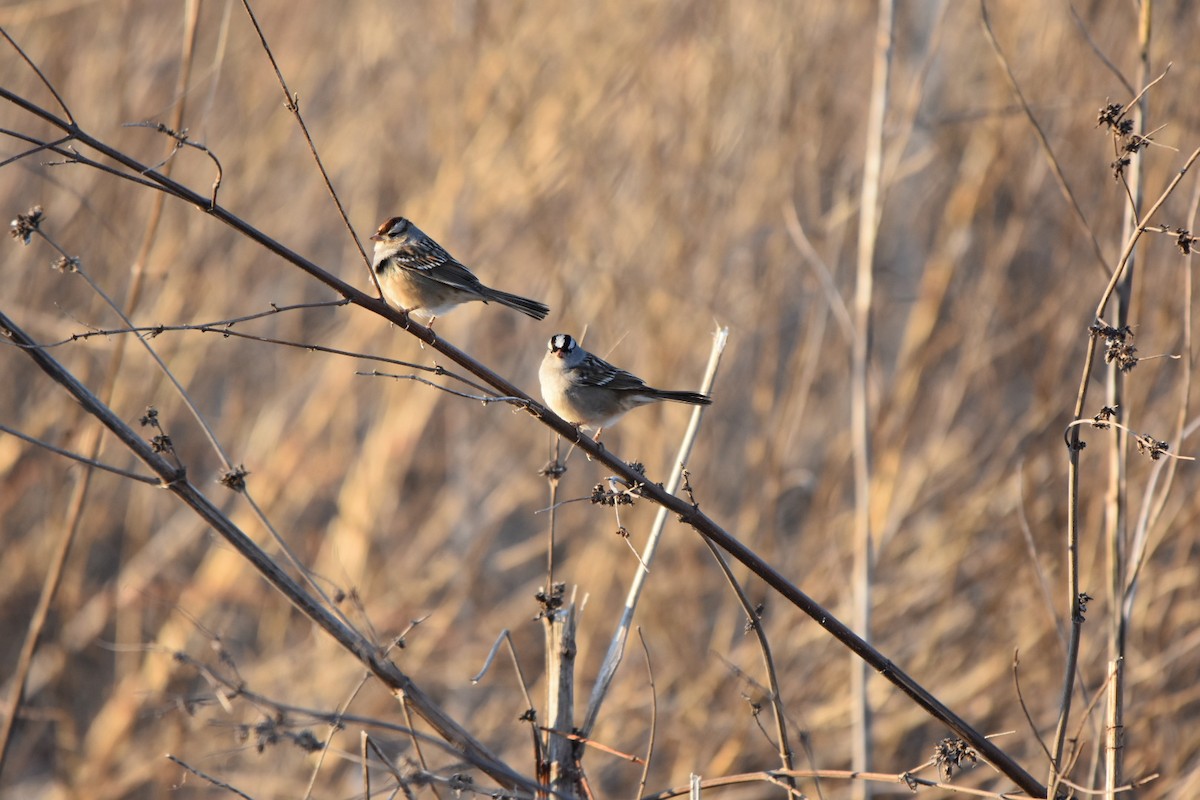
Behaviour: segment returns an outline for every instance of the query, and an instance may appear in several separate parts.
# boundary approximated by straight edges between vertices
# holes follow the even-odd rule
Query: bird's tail
[[[544,319],[549,313],[549,307],[540,302],[513,294],[489,288],[486,299],[495,301],[538,320]]]
[[[694,405],[710,405],[712,402],[712,398],[706,395],[700,393],[689,391],[683,391],[665,390],[653,389],[653,396],[657,399],[679,402]]]

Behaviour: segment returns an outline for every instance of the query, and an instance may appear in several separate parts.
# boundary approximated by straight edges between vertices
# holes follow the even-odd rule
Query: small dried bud
[[[1082,623],[1086,621],[1084,616],[1087,611],[1087,604],[1094,598],[1085,592],[1082,592],[1077,595],[1077,612],[1073,620],[1078,623]]]
[[[1190,234],[1190,231],[1182,228],[1177,228],[1175,232],[1176,234],[1176,245],[1184,255],[1190,255],[1195,247],[1196,242],[1196,238]]]
[[[965,763],[974,766],[977,762],[977,754],[964,740],[957,738],[944,738],[935,747],[934,760],[944,781],[949,782],[956,770],[961,771]]]
[[[81,262],[79,258],[74,256],[70,257],[65,256],[61,256],[51,264],[53,270],[63,273],[75,273],[79,271]]]
[[[1106,430],[1111,427],[1109,423],[1117,416],[1117,407],[1104,406],[1099,413],[1093,417],[1093,427],[1102,430]]]
[[[10,222],[10,236],[26,245],[30,243],[32,235],[39,227],[44,218],[43,208],[39,205],[35,205],[26,212]]]
[[[1135,436],[1134,441],[1139,453],[1149,455],[1150,459],[1155,461],[1159,460],[1166,451],[1169,450],[1169,444],[1163,441],[1158,440],[1151,436],[1143,434]]]
[[[1110,103],[1101,108],[1098,113],[1097,122],[1098,126],[1102,125],[1111,128],[1118,127],[1123,117],[1122,107],[1120,104]]]
[[[249,473],[244,466],[240,465],[236,468],[223,474],[217,481],[227,488],[237,492],[244,492],[246,485],[245,478]]]

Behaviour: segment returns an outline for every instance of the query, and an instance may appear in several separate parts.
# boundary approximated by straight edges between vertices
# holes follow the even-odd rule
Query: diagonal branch
[[[1046,135],[1030,107],[992,28],[986,0],[980,0],[981,16],[985,34],[1003,70],[1008,83],[1037,137],[1039,144],[1059,188],[1091,244],[1098,266],[1105,271],[1107,262],[1095,233],[1070,186]]]
[[[266,38],[265,34],[251,7],[249,0],[243,0],[243,5],[258,35],[264,51],[270,61],[285,97],[285,108],[293,114],[301,129],[320,174],[328,191],[351,238],[363,259],[369,265],[370,260],[359,239],[355,234],[340,198],[334,188],[299,109],[299,95],[291,92]],[[373,270],[371,270],[372,279],[378,284]]]

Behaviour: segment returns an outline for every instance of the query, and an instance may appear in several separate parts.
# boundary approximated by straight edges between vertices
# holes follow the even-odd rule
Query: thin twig
[[[369,734],[365,731],[360,731],[360,777],[363,783],[363,799],[367,800],[371,799],[369,757],[369,751],[371,743]],[[377,748],[375,753],[379,754]]]
[[[221,442],[190,395],[170,368],[144,336],[137,336],[138,341],[154,361],[162,373],[173,386],[202,432],[226,470],[232,470],[234,466]],[[85,270],[80,267],[76,270],[89,286],[120,319],[127,327],[133,327],[133,321],[91,277]]]
[[[197,407],[187,391],[164,361],[149,344],[146,337],[139,335],[136,337],[164,375],[173,386],[199,426],[226,470],[233,470],[233,464],[208,423]],[[37,233],[72,266],[71,272],[78,274],[130,330],[135,327],[126,313],[82,267],[79,259],[71,256],[58,243],[51,239],[39,228]]]
[[[1050,752],[1038,730],[1038,726],[1033,719],[1024,698],[1020,683],[1019,672],[1019,651],[1014,650],[1012,665],[1012,673],[1015,692],[1021,709],[1031,732],[1048,759],[1052,758]]]
[[[1037,548],[1026,512],[1026,505],[1024,491],[1024,459],[1018,466],[1018,496],[1017,509],[1019,526],[1030,562],[1030,566],[1037,580],[1038,587],[1046,610],[1064,651],[1066,650],[1066,635],[1059,616],[1055,611],[1054,599],[1045,573],[1038,559]]]
[[[644,567],[636,573],[628,591],[623,611],[594,685],[580,731],[585,736],[591,733],[616,671],[623,657],[624,648],[632,626],[632,619],[649,573]],[[678,505],[683,503],[674,494],[679,490],[688,459],[699,430],[703,406],[696,406],[693,411],[676,457],[671,475],[660,491],[664,498],[671,497]],[[714,334],[712,348],[700,392],[710,394],[728,335],[728,329],[718,327]],[[644,565],[652,564],[668,515],[668,507],[660,502],[660,508],[653,524],[640,561]],[[632,470],[622,462],[618,462],[622,468],[615,471],[631,485],[642,483],[645,476],[632,474]],[[594,458],[607,451],[594,446],[590,439],[585,445],[577,431],[576,440]],[[600,459],[612,468],[613,458]],[[659,487],[645,487],[645,491],[652,492]],[[699,508],[693,505],[690,510],[699,514]]]
[[[151,485],[158,485],[160,482],[158,478],[119,468],[105,463],[53,445],[46,441],[26,434],[0,423],[0,431],[16,437],[52,452],[91,467],[99,469],[133,480]]]
[[[747,619],[746,629],[755,634],[769,685],[768,696],[772,708],[776,731],[776,745],[783,770],[790,770],[794,768],[793,753],[787,731],[785,713],[778,676],[769,641],[762,624],[761,611],[753,605],[723,555],[713,543],[706,540],[705,542],[740,604]],[[789,784],[789,789],[795,787]]]
[[[422,771],[426,773],[430,772],[420,738],[411,734],[415,728],[408,699],[401,695],[400,703],[406,726],[410,729],[409,739]],[[403,647],[407,636],[418,625],[424,622],[429,616],[425,616],[411,621],[408,627],[393,639],[387,651],[388,654],[397,647]],[[414,795],[406,780],[391,765],[372,741],[372,746],[378,754],[381,760],[388,764],[402,789],[409,800],[416,800]],[[436,785],[431,783],[430,788],[436,800],[441,800],[441,794]]]
[[[647,673],[648,685],[651,695],[650,712],[650,727],[646,753],[636,795],[635,800],[643,795],[646,785],[653,754],[657,728],[657,695],[649,649],[640,626],[636,629],[643,651]]]
[[[794,201],[783,204],[785,226],[793,243],[816,274],[826,300],[826,305],[831,309],[841,331],[848,343],[853,343],[857,335],[851,315],[841,294],[838,290],[831,270],[813,246],[802,226]]]
[[[481,670],[470,679],[472,684],[477,684],[481,682],[489,670],[501,646],[506,644],[518,682],[526,704],[526,709],[532,711],[535,707],[528,689],[528,682],[521,667],[510,632],[506,629],[501,631],[490,651]]]
[[[1110,791],[1115,794],[1118,793],[1126,793],[1151,783],[1159,779],[1160,773],[1153,773],[1135,781],[1125,783],[1111,789],[1089,789],[1064,778],[1060,780],[1062,784],[1081,794],[1096,796],[1104,794]]]
[[[53,150],[63,144],[72,140],[71,136],[64,136],[51,142],[40,142],[28,149],[1,161],[0,162],[0,169],[11,163],[15,162],[44,150]],[[22,139],[26,138],[6,129],[0,129],[0,133]]]
[[[407,698],[401,697],[401,709],[405,719],[405,725],[410,729],[410,741],[417,756],[418,762],[425,773],[430,771],[421,743],[421,739],[411,735],[415,730],[411,712]],[[436,800],[441,800],[441,794],[436,785],[431,783],[430,788]],[[407,796],[410,792],[404,781],[398,778]]]
[[[1085,22],[1079,15],[1073,3],[1068,3],[1069,8],[1072,18],[1080,32],[1084,37],[1093,52],[1110,72],[1114,75],[1130,95],[1134,94],[1135,90],[1120,70],[1107,56],[1100,48],[1098,44],[1091,35]]]
[[[1147,221],[1154,217],[1195,163],[1200,154],[1200,147],[1193,151],[1175,176],[1148,211],[1142,216],[1138,224],[1126,242],[1124,250],[1096,309],[1095,317],[1101,318],[1111,296],[1116,287],[1137,244],[1146,229]]]
[[[538,725],[538,730],[585,746],[594,749],[622,760],[637,764],[644,764],[643,758],[617,750],[610,746],[567,730],[557,729],[552,727]]]
[[[525,702],[525,709],[520,718],[530,726],[535,754],[534,762],[540,765],[544,761],[542,738],[538,735],[537,712],[528,688],[528,683],[515,650],[515,645],[508,629],[503,629],[497,638],[489,652],[482,669],[471,680],[472,684],[480,683],[489,670],[502,644],[506,644],[517,680]]]
[[[523,398],[515,396],[503,396],[487,394],[473,394],[441,385],[419,375],[386,373],[378,370],[372,370],[368,372],[360,371],[354,373],[359,376],[388,378],[398,380],[409,380],[435,388],[455,396],[480,402],[486,404],[501,402],[510,404],[523,408],[528,408],[527,401]]]
[[[168,753],[165,757],[182,768],[214,786],[234,794],[246,800],[255,800],[251,796],[243,792],[229,784],[203,772],[185,762],[173,755]]]
[[[980,0],[981,15],[984,31],[995,55],[1000,63],[1006,78],[1037,138],[1042,152],[1045,157],[1058,186],[1074,213],[1092,247],[1097,264],[1102,271],[1106,269],[1107,262],[1097,238],[1070,186],[1046,135],[1026,99],[993,30],[987,8],[987,0]]]
[[[302,131],[312,155],[326,187],[352,240],[364,261],[369,267],[370,261],[363,246],[355,232],[341,201],[322,162],[299,108],[299,96],[291,92],[287,85],[281,70],[268,43],[264,33],[251,7],[249,0],[243,0],[243,5],[258,35],[263,48],[273,68],[285,98],[285,108],[293,114]],[[378,283],[378,279],[373,270],[368,270],[377,289],[382,297],[382,291]]]
[[[557,525],[558,492],[561,479],[567,470],[565,460],[560,460],[562,439],[557,436],[553,436],[551,460],[541,468],[540,472],[547,480],[549,497],[547,537],[546,571],[547,575],[544,592],[550,593],[554,591],[555,583],[554,579]]]
[[[1195,461],[1197,457],[1175,454],[1166,449],[1166,444],[1146,435],[1140,435],[1127,426],[1114,420],[1109,420],[1099,423],[1091,419],[1078,419],[1065,426],[1068,431],[1074,427],[1086,426],[1103,430],[1109,428],[1119,429],[1132,434],[1139,440],[1149,440],[1146,447],[1152,459],[1156,460],[1161,457],[1173,458],[1184,461]],[[1160,447],[1150,446],[1149,441],[1162,446]]]
[[[72,146],[67,148],[47,147],[49,151],[63,156],[65,160],[58,162],[49,161],[41,163],[45,166],[61,166],[80,165],[89,167],[142,187],[153,189],[157,192],[167,196],[172,196],[170,191],[152,181],[143,178],[137,175],[130,174],[85,156]],[[40,141],[29,137],[18,137],[30,141]]]
[[[212,322],[169,325],[163,324],[104,329],[98,328],[71,335],[63,339],[39,344],[41,349],[53,349],[77,342],[99,337],[108,337],[131,334],[142,335],[153,338],[168,332],[191,332],[214,333],[226,338],[236,338],[287,347],[409,368],[456,380],[482,392],[490,392],[489,388],[466,377],[436,364],[426,365],[359,351],[350,351],[318,344],[245,333],[233,329],[232,325],[249,320],[254,320],[280,312],[306,308],[337,307],[350,304],[349,298],[339,300],[297,304],[286,306],[273,306],[271,311],[259,312],[240,317]]]
[[[320,771],[324,763],[335,735],[343,729],[342,717],[372,676],[366,671],[335,713],[334,719],[328,723],[328,731],[310,775],[309,781],[304,796],[304,800],[311,798],[313,789]]]
[[[1155,494],[1155,490],[1162,468],[1156,469],[1146,488],[1146,500],[1142,503],[1140,515],[1135,526],[1131,555],[1128,560],[1121,600],[1126,617],[1130,614],[1140,572],[1149,550],[1148,542],[1151,530],[1161,517],[1174,483],[1178,462],[1171,460],[1166,468],[1166,477],[1162,481],[1162,488]],[[1193,294],[1192,272],[1187,263],[1188,256],[1184,256],[1185,261],[1183,271],[1184,291],[1180,299],[1184,358],[1182,382],[1174,440],[1181,443],[1200,426],[1200,418],[1187,424],[1190,402],[1190,390],[1193,372],[1192,319],[1191,302]],[[1187,222],[1188,230],[1194,229],[1200,206],[1200,183],[1193,190]]]
[[[217,156],[207,147],[191,140],[188,136],[186,130],[179,131],[162,123],[154,123],[146,121],[139,123],[127,123],[124,127],[140,127],[149,128],[172,138],[176,143],[173,153],[185,146],[191,147],[205,153],[214,163],[216,170],[216,177],[212,184],[209,209],[216,207],[218,192],[223,180],[223,168]],[[155,169],[165,164],[170,160],[171,156],[169,156],[157,165],[153,165]]]
[[[924,779],[908,773],[899,774],[828,769],[824,770],[772,770],[732,775],[698,781],[700,790],[762,782],[783,786],[779,779],[786,777],[797,779],[817,779],[855,781],[899,785],[912,792],[920,788],[935,788],[954,793],[999,800],[1017,800],[1021,795],[1009,792],[997,792],[970,788],[944,782]],[[689,785],[670,788],[653,794],[643,796],[640,800],[661,800],[688,795],[693,787]],[[793,789],[790,794],[798,800],[803,800],[803,794]]]
[[[8,33],[4,28],[0,25],[0,35],[5,38],[11,47],[16,50],[22,59],[32,70],[58,103],[66,117],[68,122],[75,125],[75,119],[67,104],[63,100],[52,83],[48,80],[40,69],[28,56],[25,52]]]
[[[1165,78],[1171,68],[1172,64],[1168,63],[1167,67],[1163,71],[1158,77],[1146,84],[1137,94],[1123,109],[1122,113],[1128,113],[1136,105],[1140,103],[1146,93],[1154,86]]]
[[[860,636],[868,643],[872,641],[871,618],[875,547],[871,523],[872,471],[869,382],[873,317],[874,262],[882,208],[882,182],[884,125],[888,105],[894,34],[895,0],[880,0],[877,7],[872,60],[871,92],[868,100],[863,173],[861,184],[853,308],[854,336],[851,344],[850,373],[849,428],[853,478],[853,561],[851,583],[853,623]],[[869,671],[866,663],[851,656],[849,686],[851,709],[851,764],[855,770],[867,770],[872,760],[872,716],[868,689]],[[864,784],[855,784],[851,796],[864,800],[867,796]]]

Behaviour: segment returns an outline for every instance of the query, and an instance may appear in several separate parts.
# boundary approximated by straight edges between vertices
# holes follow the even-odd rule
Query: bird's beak
[[[369,237],[370,240],[375,241],[383,241],[384,236],[378,233],[376,233]]]

